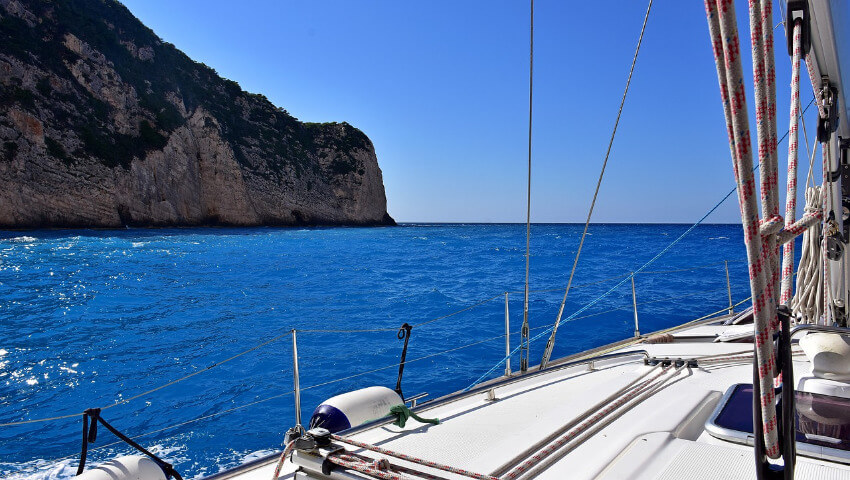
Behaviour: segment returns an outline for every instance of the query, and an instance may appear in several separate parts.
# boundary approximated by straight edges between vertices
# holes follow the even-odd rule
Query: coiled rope
[[[823,315],[824,297],[819,234],[819,229],[809,229],[803,235],[801,257],[797,272],[796,292],[789,303],[797,323],[808,324],[819,323]],[[820,186],[806,188],[806,211],[820,209],[822,202]]]

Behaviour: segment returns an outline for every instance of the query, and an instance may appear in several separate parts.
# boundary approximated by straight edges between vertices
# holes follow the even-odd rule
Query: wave
[[[15,237],[7,239],[9,242],[22,243],[31,243],[37,241],[38,239],[34,237],[28,236],[22,236],[18,237]]]
[[[242,458],[242,463],[244,464],[270,455],[276,453],[276,450],[268,449],[263,449],[265,450],[260,450],[249,453]]]
[[[74,458],[57,461],[53,460],[37,459],[26,462],[18,463],[14,463],[0,462],[0,471],[3,471],[6,480],[63,480],[73,478],[76,474],[78,459]]]

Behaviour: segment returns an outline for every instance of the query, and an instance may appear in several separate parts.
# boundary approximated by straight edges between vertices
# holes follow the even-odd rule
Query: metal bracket
[[[844,253],[844,243],[839,234],[827,237],[826,254],[829,260],[837,261],[841,259]]]
[[[791,354],[790,311],[786,306],[782,305],[777,308],[777,314],[781,327],[775,350],[777,370],[782,374],[782,386],[778,396],[780,400],[776,419],[778,428],[780,453],[783,462],[781,466],[769,463],[765,450],[762,416],[760,401],[759,367],[758,362],[753,361],[753,434],[756,469],[756,479],[761,480],[793,480],[796,463],[796,446],[795,437],[791,432],[795,432],[795,417],[796,413],[792,359]]]
[[[841,166],[836,170],[832,171],[826,173],[825,178],[826,182],[831,183],[835,183],[838,179],[842,178],[843,174]]]
[[[850,239],[850,164],[847,163],[847,149],[842,151],[841,161],[838,170],[840,172],[842,209],[841,214],[842,223],[843,227],[842,232],[845,243]],[[846,139],[841,139],[841,145],[844,146]]]
[[[407,398],[403,401],[408,402],[410,402],[410,407],[413,408],[417,406],[419,400],[429,395],[428,394],[427,392],[423,392]]]
[[[811,43],[810,38],[810,18],[807,0],[787,0],[786,17],[785,23],[787,34],[786,36],[789,56],[793,56],[793,29],[794,21],[799,18],[802,22],[801,27],[801,52],[804,57],[809,52]]]
[[[317,452],[321,456],[323,460],[321,465],[322,473],[327,476],[330,476],[331,472],[338,466],[336,464],[328,460],[328,457],[332,454],[345,450],[344,446],[335,444],[328,447],[320,447]]]
[[[832,86],[827,76],[822,76],[822,91],[825,115],[818,118],[817,138],[819,142],[824,143],[828,142],[833,134],[837,129],[839,122],[839,118],[838,113],[839,109],[838,102],[838,93],[836,88]]]
[[[839,230],[837,221],[835,219],[835,211],[830,211],[824,224],[824,230],[821,234],[826,237],[826,255],[829,260],[835,261],[840,260],[844,252],[844,244],[848,243],[847,238],[842,231]]]
[[[843,232],[843,238],[846,244],[850,237],[850,196],[845,193],[842,197],[842,210]],[[842,190],[844,190],[849,186],[845,183],[842,183]]]
[[[845,305],[838,299],[833,300],[833,314],[835,319],[836,325],[844,327],[847,325],[847,310]]]

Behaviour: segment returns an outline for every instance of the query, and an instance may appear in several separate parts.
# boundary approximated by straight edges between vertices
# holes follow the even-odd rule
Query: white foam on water
[[[710,237],[709,240],[727,239],[730,237],[722,236],[718,236],[720,237]]]
[[[241,463],[243,464],[248,463],[255,460],[266,457],[275,453],[277,450],[265,449],[264,450],[260,450],[249,453],[243,457]]]
[[[7,480],[65,480],[75,477],[79,458],[57,460],[37,459],[20,463],[14,463],[0,462],[0,476]],[[179,463],[188,461],[188,458],[180,457],[178,454],[186,450],[185,446],[179,446],[167,447],[157,444],[150,447],[149,450],[167,461],[176,465],[179,472]],[[140,453],[133,451],[123,451],[127,447],[123,447],[118,451],[110,449],[103,461],[107,461],[118,456],[127,455],[136,455]],[[101,464],[102,461],[89,461],[86,465],[87,470]]]
[[[31,243],[36,241],[38,240],[34,237],[26,236],[22,236],[18,237],[14,237],[7,240],[11,242],[22,243]]]
[[[0,462],[0,472],[2,472],[6,480],[63,480],[73,478],[76,473],[78,459],[67,459],[56,462],[51,460],[37,459],[31,461],[17,464],[11,463]]]

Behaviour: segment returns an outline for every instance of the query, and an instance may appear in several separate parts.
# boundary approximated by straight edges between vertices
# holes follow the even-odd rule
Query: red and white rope
[[[370,463],[348,455],[342,454],[332,454],[327,457],[328,461],[335,464],[364,474],[376,478],[387,480],[407,480],[411,477],[389,470],[385,470],[377,463]]]
[[[294,448],[295,443],[294,439],[288,443],[283,451],[280,456],[275,468],[272,480],[276,480],[279,478],[281,469],[286,459],[290,454]]]
[[[498,477],[476,473],[463,469],[442,464],[410,455],[386,449],[362,442],[349,438],[336,435],[331,435],[332,439],[367,450],[404,460],[436,469],[464,476],[478,480],[499,480]]]
[[[768,220],[779,216],[778,191],[778,164],[776,155],[775,132],[775,78],[773,64],[773,32],[771,0],[749,0],[749,15],[753,63],[753,76],[756,110],[756,121],[761,193],[762,217]],[[778,328],[778,319],[775,313],[779,282],[778,247],[774,236],[768,235],[763,237],[762,255],[767,268],[766,285],[769,296],[775,301],[766,303],[766,307],[769,311],[770,327],[771,333]]]
[[[788,166],[785,215],[785,225],[787,231],[795,224],[796,212],[798,165],[798,128],[800,112],[800,76],[802,21],[798,18],[794,23],[792,37],[793,50],[792,59],[791,100],[789,133],[788,134]],[[791,299],[793,291],[794,255],[794,241],[783,244],[782,274],[780,304],[788,304]]]
[[[829,281],[831,277],[830,270],[830,261],[828,257],[828,241],[831,233],[827,231],[831,225],[825,221],[821,237],[821,248],[823,275],[823,319],[818,319],[818,323],[825,325],[831,325],[833,322],[831,291]],[[831,204],[831,189],[828,181],[831,170],[829,166],[829,142],[821,143],[823,181],[821,189],[822,205],[822,212],[828,212]]]
[[[811,212],[807,211],[801,219],[791,225],[784,228],[778,235],[778,242],[781,244],[787,244],[801,234],[805,233],[809,229],[817,225],[821,222],[823,216],[820,208],[811,210]]]
[[[404,475],[406,474],[429,480],[447,480],[446,477],[436,475],[426,472],[391,463],[388,459],[384,458],[378,459],[374,459],[358,453],[342,451],[333,453],[332,455],[338,455],[345,460],[365,462],[370,465],[380,470],[395,472]]]
[[[767,455],[776,459],[779,454],[773,383],[775,364],[772,339],[772,327],[776,322],[771,257],[776,246],[775,238],[763,248],[753,174],[752,153],[735,8],[733,0],[705,0],[706,10],[729,137],[747,251],[755,324],[755,341],[761,393],[760,400]],[[757,0],[751,0],[751,25],[753,32],[754,71],[757,89],[757,116],[760,122],[759,135],[760,155],[762,173],[763,200],[770,202],[773,196],[769,191],[776,175],[776,168],[770,166],[770,157],[766,148],[767,84],[764,74],[764,60],[759,60],[763,51],[761,8]],[[766,205],[767,219],[778,213],[778,205]]]
[[[806,63],[807,71],[813,90],[813,92],[818,109],[820,117],[825,117],[826,115],[825,107],[821,87],[821,80],[817,75],[813,56],[807,55],[805,59]]]
[[[518,466],[500,477],[476,473],[465,469],[449,466],[407,454],[394,451],[338,435],[330,436],[333,440],[370,451],[439,470],[479,480],[514,480],[524,474],[567,444],[584,434],[589,433],[594,426],[601,428],[604,424],[599,423],[628,402],[651,394],[666,383],[672,376],[661,379],[672,367],[668,365],[661,368],[657,374],[641,382],[633,382],[624,394],[571,429]],[[424,478],[435,479],[439,478],[427,473],[385,463],[381,465],[357,454],[339,452],[328,456],[328,460],[338,465],[355,470],[375,478],[390,480],[400,480],[405,478],[401,473],[407,473]],[[683,365],[675,370],[674,375],[687,367]],[[640,378],[648,376],[648,372]]]
[[[653,383],[668,372],[671,367],[669,365],[662,368],[658,374],[639,384],[633,389],[579,424],[549,444],[544,448],[505,474],[501,476],[501,480],[515,480],[540,464],[543,460],[550,456],[583,433],[629,401],[646,392],[651,390],[655,387],[662,385],[664,381]]]

